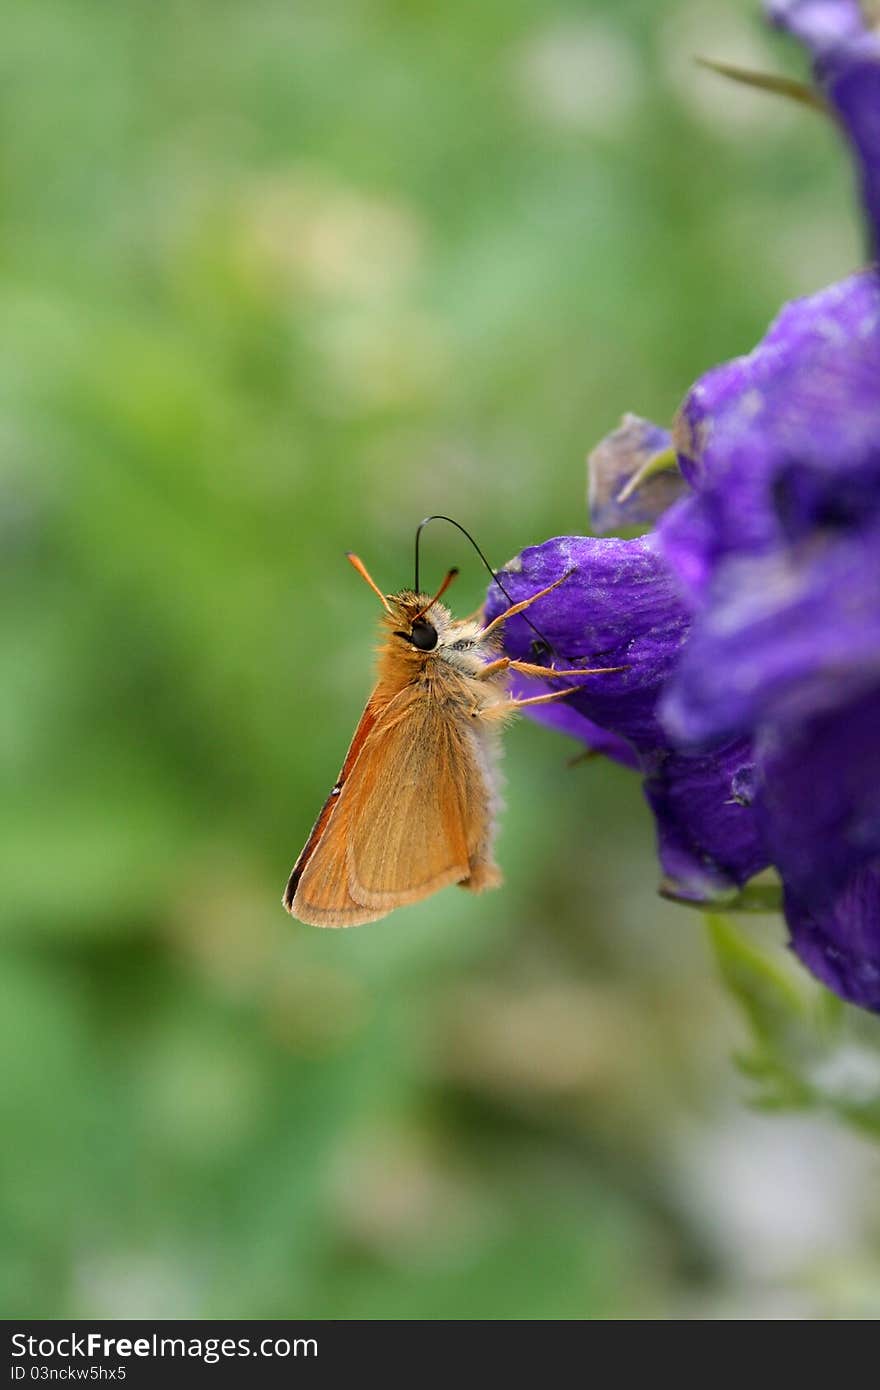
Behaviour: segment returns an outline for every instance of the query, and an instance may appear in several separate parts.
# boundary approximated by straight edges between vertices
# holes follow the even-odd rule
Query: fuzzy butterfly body
[[[498,656],[502,623],[549,592],[549,588],[508,609],[487,626],[475,619],[456,620],[438,601],[457,571],[451,571],[435,597],[409,590],[384,596],[355,556],[348,557],[380,598],[385,609],[377,683],[356,731],[339,776],[292,871],[282,901],[297,919],[316,926],[351,926],[373,921],[455,882],[475,892],[500,884],[502,878],[492,856],[498,805],[500,734],[504,721],[525,705],[543,703],[567,695],[575,686],[517,701],[507,693],[511,670],[547,679],[594,674],[586,671],[558,671]]]

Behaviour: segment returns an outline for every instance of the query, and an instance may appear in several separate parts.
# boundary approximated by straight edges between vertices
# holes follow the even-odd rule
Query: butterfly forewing
[[[378,715],[363,740],[333,807],[318,820],[315,845],[300,857],[301,868],[292,875],[293,891],[288,905],[295,916],[310,924],[332,926],[355,925],[380,918],[396,907],[419,900],[442,887],[469,878],[472,860],[479,850],[489,810],[488,791],[468,734],[440,703],[405,690]]]
[[[324,803],[307,841],[296,862],[288,880],[283,899],[284,906],[291,912],[298,883],[328,824],[338,805],[342,789],[345,784],[370,732],[376,723],[381,709],[373,698],[366,706],[353,737],[337,781]]]

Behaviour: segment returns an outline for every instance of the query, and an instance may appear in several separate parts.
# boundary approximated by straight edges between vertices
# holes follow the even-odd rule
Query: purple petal
[[[766,718],[796,724],[880,686],[880,524],[862,531],[820,532],[811,540],[767,556],[724,559],[708,588],[706,609],[695,619],[692,633],[660,711],[672,739],[686,746],[707,744],[749,730]]]
[[[663,553],[695,603],[701,600],[717,564],[727,555],[762,554],[808,533],[815,525],[838,525],[850,516],[880,508],[880,278],[871,269],[785,307],[755,351],[712,370],[693,387],[683,405],[675,431],[681,466],[696,495],[676,503],[658,527]]]
[[[669,432],[632,414],[623,417],[620,427],[601,440],[588,456],[589,508],[593,530],[601,536],[630,527],[645,527],[653,523],[685,490],[684,480],[677,468],[671,467],[648,477],[638,485],[629,497],[619,500],[624,488],[652,459],[670,448],[671,438]]]
[[[859,0],[768,0],[765,7],[771,23],[789,32],[807,46],[815,56],[820,56],[835,46],[857,38],[865,32],[865,25]]]
[[[836,111],[853,146],[859,170],[863,201],[872,231],[875,248],[880,244],[880,34],[867,30],[857,0],[771,0],[767,7],[769,16],[777,26],[788,30],[808,48],[814,56],[816,79],[829,102]]]
[[[871,1010],[880,1011],[880,862],[875,862],[854,873],[835,901],[820,911],[806,906],[804,900],[791,890],[786,893],[785,909],[793,949],[801,960],[818,979],[844,999]]]
[[[664,873],[663,891],[673,896],[708,903],[731,892],[768,865],[767,855],[757,841],[755,815],[735,792],[749,782],[754,772],[750,745],[743,740],[698,757],[673,752],[646,761],[645,795],[657,821],[658,853]]]
[[[625,667],[621,672],[577,679],[577,691],[566,702],[592,722],[622,737],[640,751],[665,747],[668,741],[656,718],[657,695],[674,667],[687,633],[689,621],[672,578],[649,536],[628,540],[565,536],[525,550],[513,567],[500,574],[514,601],[528,597],[571,572],[559,587],[531,607],[527,616],[554,648],[553,660],[558,666]],[[505,649],[511,656],[531,660],[536,633],[522,614],[505,624]],[[487,617],[492,618],[509,605],[494,586],[487,597]]]
[[[864,698],[795,729],[788,723],[762,730],[756,750],[762,769],[762,784],[756,807],[765,843],[789,890],[801,901],[819,909],[835,899],[853,872],[880,855],[880,686]]]

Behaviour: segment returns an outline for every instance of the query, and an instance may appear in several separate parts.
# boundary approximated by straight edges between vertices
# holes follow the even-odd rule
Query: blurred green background
[[[430,510],[459,517],[498,565],[529,542],[587,528],[583,455],[629,409],[665,422],[697,374],[754,344],[781,301],[848,272],[862,256],[846,161],[816,114],[732,86],[691,66],[691,53],[802,73],[800,55],[761,27],[756,3],[634,0],[350,0],[340,4],[269,0],[20,0],[6,12],[2,56],[0,431],[2,864],[0,1005],[0,1311],[8,1317],[803,1317],[876,1312],[880,1294],[877,1150],[821,1113],[756,1114],[731,1055],[746,1039],[737,1003],[724,991],[699,917],[658,900],[650,822],[635,777],[598,761],[569,770],[573,745],[525,721],[508,734],[501,890],[476,900],[453,889],[362,930],[323,933],[288,919],[279,902],[286,877],[339,765],[370,686],[377,604],[342,559],[355,548],[387,590],[409,582],[414,524]],[[457,611],[478,605],[486,580],[460,536],[439,526],[426,536],[426,576],[460,564]],[[872,1091],[871,1055],[850,1040],[836,1063]],[[782,928],[767,921],[752,931],[786,970]]]

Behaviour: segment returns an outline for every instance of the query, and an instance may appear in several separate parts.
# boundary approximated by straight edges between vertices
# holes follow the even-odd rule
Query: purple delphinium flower
[[[517,599],[576,567],[569,579],[535,608],[535,621],[566,660],[627,665],[626,672],[585,680],[568,700],[543,712],[559,728],[581,716],[633,749],[658,826],[659,854],[669,887],[680,896],[708,901],[772,861],[782,875],[792,946],[809,969],[844,998],[880,1011],[880,276],[873,267],[783,309],[761,344],[749,355],[710,371],[688,393],[672,434],[688,495],[671,505],[654,535],[634,541],[567,538],[525,551],[506,584]],[[880,36],[866,29],[854,0],[774,0],[768,7],[773,22],[797,35],[812,51],[817,81],[855,151],[873,244],[880,242]],[[617,431],[618,450],[599,454],[611,485],[598,493],[601,526],[644,519],[620,502],[625,460]],[[505,639],[511,655],[525,655],[531,634],[522,620],[512,619]],[[662,450],[663,436],[641,420],[629,443]]]
[[[736,785],[748,780],[753,755],[748,740],[734,739],[707,754],[674,749],[657,716],[658,698],[675,668],[689,633],[690,616],[654,537],[628,539],[563,537],[526,550],[501,575],[514,602],[568,574],[559,588],[531,608],[528,615],[553,646],[553,665],[623,666],[615,673],[578,679],[576,692],[562,702],[539,708],[542,721],[643,772],[646,797],[656,817],[664,891],[673,896],[708,904],[734,896],[739,887],[766,865],[753,810],[735,797]],[[533,660],[534,629],[516,616],[505,626],[505,649],[511,656]],[[487,600],[487,617],[502,611],[506,604],[496,588]],[[517,689],[534,695],[536,683],[530,677]]]
[[[880,274],[871,266],[841,283],[784,308],[754,353],[709,372],[686,397],[676,432],[682,469],[694,492],[665,515],[658,533],[664,555],[686,588],[695,611],[690,639],[660,705],[664,725],[678,744],[695,748],[733,737],[753,738],[757,770],[754,805],[763,841],[784,882],[786,914],[794,948],[810,969],[846,999],[880,1010]],[[817,79],[855,149],[874,245],[880,217],[880,37],[866,30],[857,6],[846,0],[776,0],[769,8],[775,22],[797,34],[813,51]]]

